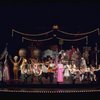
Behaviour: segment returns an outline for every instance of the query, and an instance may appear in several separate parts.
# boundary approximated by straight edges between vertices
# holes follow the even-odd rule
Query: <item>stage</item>
[[[85,83],[77,84],[79,83],[75,84],[34,84],[30,83],[32,84],[26,83],[17,83],[19,82],[15,83],[17,82],[10,83],[6,83],[2,82],[1,84],[0,82],[0,92],[8,92],[12,93],[13,92],[18,93],[16,92],[21,93],[78,93],[93,92],[100,92],[100,83],[93,82],[91,83]]]
[[[100,96],[100,84],[95,83],[91,83],[87,84],[86,83],[82,84],[24,84],[26,83],[22,84],[13,84],[15,83],[11,84],[7,83],[8,84],[4,83],[6,84],[1,84],[0,87],[0,97],[6,98],[19,99],[17,100],[21,99],[21,100],[25,98],[25,99],[29,99],[29,98],[33,100],[35,98],[36,100],[36,98],[41,100],[42,99],[44,100],[57,98],[65,100],[68,99],[75,99],[80,98],[85,99],[89,98],[93,98],[97,97],[96,98]]]
[[[32,93],[30,94],[35,93],[68,93],[66,94],[70,93],[68,94],[74,93],[78,94],[79,93],[91,93],[100,92],[100,88],[95,87],[87,88],[82,87],[84,88],[24,88],[18,87],[20,88],[16,87],[18,88],[14,87],[11,87],[13,88],[9,87],[7,88],[0,88],[0,94],[1,92],[4,93],[28,93],[28,94]]]

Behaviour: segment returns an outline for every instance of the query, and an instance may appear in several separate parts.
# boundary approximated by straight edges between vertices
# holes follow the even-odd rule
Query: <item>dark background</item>
[[[43,1],[39,2],[23,2],[19,1],[21,2],[1,2],[0,5],[0,49],[1,47],[0,51],[1,53],[4,48],[6,43],[8,43],[8,49],[10,54],[14,54],[22,47],[26,47],[32,43],[28,41],[25,40],[22,44],[22,36],[17,34],[14,34],[14,37],[11,36],[12,29],[15,29],[21,32],[32,34],[37,33],[45,32],[51,30],[53,25],[57,24],[60,27],[58,28],[66,32],[76,33],[87,32],[95,29],[100,27],[100,2],[58,2],[47,2]],[[76,47],[79,47],[82,51],[83,46],[85,46],[86,45],[85,40],[81,40],[83,41],[75,42],[64,42],[63,49],[70,48],[72,44],[73,45]],[[89,35],[89,41],[88,46],[90,46],[94,48],[96,41],[98,44],[98,50],[99,48],[99,42],[100,36],[97,35],[97,32],[96,32],[91,35]],[[58,40],[54,39],[54,40],[41,43],[43,44],[42,49],[45,48],[49,47],[49,45],[53,44],[57,44],[59,43]],[[57,34],[60,36],[65,38],[65,35],[62,35],[62,33],[56,33]],[[55,33],[51,33],[54,34],[56,34]]]
[[[15,34],[13,38],[11,36],[11,32],[13,28],[19,31],[32,34],[36,32],[40,33],[43,32],[50,30],[54,24],[60,25],[59,26],[59,28],[64,31],[74,33],[81,32],[85,32],[93,30],[96,28],[100,27],[100,2],[80,2],[82,1],[78,2],[67,2],[68,0],[63,2],[61,1],[63,0],[54,2],[54,0],[51,2],[45,1],[47,2],[38,1],[40,2],[31,2],[28,0],[27,2],[25,1],[19,1],[17,0],[16,2],[10,1],[2,1],[0,0],[0,53],[2,52],[5,47],[6,43],[8,43],[8,49],[10,54],[14,54],[14,56],[17,51],[18,53],[19,48],[23,47],[24,45],[26,48],[29,43],[30,45],[30,42],[26,41],[25,40],[23,44],[22,41],[21,36]],[[46,99],[49,97],[47,96],[54,98],[54,96],[58,98],[60,97],[64,99],[69,98],[74,99],[79,97],[80,98],[87,98],[92,97],[97,98],[97,97],[99,93],[91,93],[93,94],[86,93],[76,94],[72,93],[74,94],[59,94],[57,95],[55,94],[51,96],[47,95]],[[30,96],[29,94],[21,94],[19,95],[10,93],[6,94],[4,93],[0,93],[2,97],[8,97],[12,98],[14,96],[18,98],[18,99],[21,98],[21,99],[25,96],[29,98],[28,96]],[[98,42],[99,50],[100,48],[99,37],[94,34],[89,41],[90,41],[88,45],[92,46],[93,47],[95,46],[95,42]],[[81,49],[85,44],[85,41],[81,42],[75,43],[74,44],[78,45]],[[69,48],[73,43],[72,41],[72,43],[66,42],[63,47],[64,48]],[[35,96],[41,98],[39,94],[39,96],[31,94],[31,98],[32,97],[35,98]],[[47,45],[47,44],[50,45],[51,42],[46,44],[45,45],[44,49]],[[46,94],[43,94],[42,97],[46,96]]]

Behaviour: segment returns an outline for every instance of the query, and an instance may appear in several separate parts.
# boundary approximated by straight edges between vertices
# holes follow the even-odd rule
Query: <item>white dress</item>
[[[44,73],[48,73],[48,68],[44,65],[42,65],[42,72]]]
[[[68,64],[64,66],[64,77],[69,77],[70,76],[69,65]]]

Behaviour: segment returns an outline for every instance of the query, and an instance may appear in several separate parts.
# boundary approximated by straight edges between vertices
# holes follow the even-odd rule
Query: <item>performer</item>
[[[54,71],[55,65],[52,59],[51,58],[48,68],[48,74],[50,79],[50,83],[53,83],[54,77]]]
[[[69,60],[73,59],[72,58],[73,53],[77,50],[72,46],[74,45],[72,45],[70,50],[68,51],[70,51],[69,56]]]
[[[6,53],[5,58],[3,71],[3,80],[4,82],[8,82],[10,79],[9,68],[7,60],[8,53],[7,55]]]
[[[71,66],[75,69],[76,69],[76,65],[74,60],[72,60],[70,66]]]
[[[82,57],[81,59],[81,63],[80,66],[83,66],[87,68],[86,60]]]
[[[31,63],[33,75],[33,79],[34,81],[34,77],[39,79],[37,80],[42,84],[43,83],[42,80],[42,68],[41,64],[37,61],[33,62],[31,59]]]
[[[78,47],[76,50],[76,67],[80,68],[81,58],[81,53]]]
[[[99,85],[100,87],[100,65],[99,63],[98,67],[94,72],[95,76],[96,74],[96,79],[97,85]]]
[[[2,67],[2,62],[0,60],[0,83],[2,80],[2,69],[3,65]]]
[[[90,68],[89,77],[90,75],[90,79],[91,83],[92,81],[96,81],[95,69],[96,71],[95,66],[94,68],[91,64]]]
[[[70,69],[69,71],[70,65],[69,66],[68,62],[67,60],[64,64],[64,78],[68,79],[70,76]]]
[[[27,64],[27,59],[23,58],[22,60],[22,64],[20,66],[21,73],[21,77],[20,77],[22,81],[22,83],[25,79],[24,74],[25,76],[25,67]]]
[[[84,65],[83,64],[80,68],[80,79],[81,83],[83,81],[88,81],[89,77],[89,72],[90,68],[88,68]]]
[[[83,57],[85,60],[87,65],[88,63],[89,65],[89,51],[87,50],[86,49],[83,53]]]
[[[42,77],[45,77],[45,79],[48,79],[48,65],[50,64],[46,64],[45,60],[43,63],[42,61]]]
[[[57,83],[60,84],[58,83],[63,83],[64,79],[63,81],[63,75],[64,67],[60,59],[57,66]]]
[[[23,67],[24,67],[24,82],[27,83],[32,82],[32,78],[31,75],[32,77],[31,70],[30,64],[26,63],[25,64]]]
[[[70,67],[69,71],[70,69],[70,72],[73,85],[75,83],[76,75],[76,67],[73,63]]]
[[[21,60],[21,57],[19,61],[18,60],[18,56],[15,56],[14,58],[14,62],[11,57],[10,55],[10,59],[13,64],[13,70],[14,76],[14,80],[18,80],[18,76],[19,64]]]

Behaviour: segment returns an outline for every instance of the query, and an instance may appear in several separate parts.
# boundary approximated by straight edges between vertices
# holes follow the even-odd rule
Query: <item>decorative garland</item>
[[[14,33],[15,32],[22,35],[29,36],[38,36],[47,35],[49,33],[53,32],[53,30],[50,30],[50,31],[39,34],[34,33],[36,34],[29,34],[20,32],[13,29],[12,30],[12,37]]]
[[[66,32],[59,30],[57,30],[57,31],[67,35],[78,35],[76,36],[81,35],[88,35],[94,32],[98,31],[98,35],[99,33],[99,28],[96,29],[92,31],[80,34],[75,34]]]
[[[53,39],[53,37],[46,39],[39,40],[35,40],[24,37],[22,37],[22,43],[24,39],[25,40],[26,40],[34,42],[34,41],[38,41],[42,42],[43,41],[47,41]]]
[[[72,42],[73,41],[77,41],[81,40],[86,39],[86,44],[88,44],[88,37],[86,36],[81,38],[75,39],[64,39],[59,37],[55,37],[60,40],[68,41]],[[22,37],[22,42],[25,40],[31,41],[35,42],[33,41],[42,41],[40,42],[44,41],[47,41],[53,39],[53,37],[46,39],[39,40],[35,40],[24,37]]]
[[[83,38],[73,39],[67,39],[61,38],[56,36],[56,34],[52,35],[54,36],[46,39],[35,40],[24,37],[25,36],[40,36],[47,35],[49,33],[53,32],[55,30],[58,32],[62,33],[66,35],[69,35],[80,36],[92,34],[94,32],[98,31],[98,35],[100,35],[100,31],[99,28],[96,28],[96,29],[92,31],[79,34],[75,34],[62,31],[63,30],[58,30],[59,26],[58,28],[58,25],[54,25],[52,29],[51,31],[50,29],[50,31],[38,34],[30,34],[24,33],[17,31],[14,29],[12,29],[12,37],[15,31],[17,33],[24,36],[22,38],[22,43],[24,40],[33,41],[47,41],[53,39],[55,37],[58,39],[66,41],[78,41],[84,39],[86,39],[86,46],[88,43],[88,36],[82,37]]]
[[[77,41],[85,39],[87,39],[87,36],[86,36],[78,39],[65,39],[58,37],[56,37],[56,38],[61,40],[73,42],[71,41]]]
[[[29,34],[17,31],[18,30],[12,29],[12,38],[14,33],[15,32],[21,35],[28,36],[38,36],[47,35],[49,33],[53,32],[55,30],[64,34],[69,35],[75,35],[73,36],[77,35],[76,36],[88,35],[93,33],[94,32],[98,31],[98,35],[100,35],[100,31],[99,28],[96,28],[95,30],[83,33],[79,34],[78,33],[76,34],[65,32],[61,30],[55,29],[54,25],[53,28],[53,29],[47,32],[42,33],[38,34],[34,33],[36,34]],[[57,27],[57,26],[56,25],[56,27]]]

